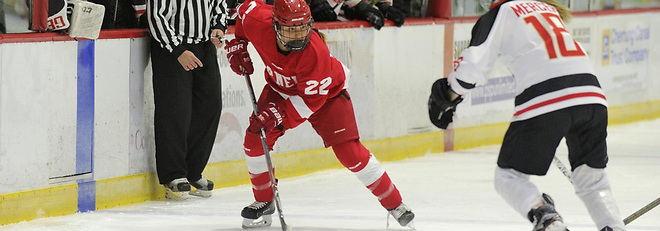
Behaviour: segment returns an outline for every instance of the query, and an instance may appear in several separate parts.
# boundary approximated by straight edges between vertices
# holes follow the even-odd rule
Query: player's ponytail
[[[326,43],[326,35],[318,30],[319,29],[313,28],[314,31],[317,32],[317,33],[324,43]]]
[[[570,9],[562,4],[555,0],[537,0],[539,1],[550,5],[556,8],[558,12],[561,19],[566,23],[570,22],[572,18],[572,17]]]

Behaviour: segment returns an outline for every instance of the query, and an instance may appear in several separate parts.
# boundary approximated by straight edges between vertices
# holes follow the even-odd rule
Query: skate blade
[[[409,228],[411,230],[415,231],[416,229],[413,221],[412,221],[408,223],[405,227]]]
[[[189,197],[189,193],[187,192],[175,192],[173,191],[168,188],[166,188],[165,198],[172,200],[179,201],[187,200]]]
[[[200,197],[207,198],[211,197],[212,193],[212,191],[202,190],[194,190],[190,192],[189,195]]]
[[[252,219],[244,218],[242,225],[243,230],[244,229],[249,229],[267,227],[271,226],[272,222],[272,218],[271,215],[263,215],[261,218],[257,219]]]
[[[563,222],[559,221],[554,221],[556,222],[553,222],[548,226],[544,229],[542,230],[545,231],[568,231],[567,227]]]

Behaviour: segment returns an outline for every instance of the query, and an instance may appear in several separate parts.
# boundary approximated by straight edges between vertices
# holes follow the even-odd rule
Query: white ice
[[[416,215],[414,223],[417,230],[445,230],[460,231],[483,230],[531,230],[531,224],[506,204],[493,189],[493,176],[499,145],[437,154],[394,162],[382,163],[401,192],[405,202],[412,208]],[[97,211],[58,217],[43,218],[0,227],[2,231],[14,230],[83,231],[145,230],[172,231],[192,230],[199,231],[241,230],[240,210],[253,201],[250,187],[245,185],[236,187],[215,189],[211,198],[194,198],[181,202],[161,200]],[[337,169],[295,178],[281,179],[279,187],[285,221],[296,230],[323,231],[334,230],[388,230],[386,212],[366,188],[346,169]],[[626,217],[660,196],[660,119],[610,126],[608,141],[610,160],[607,170],[622,217]],[[571,231],[596,230],[587,212],[566,177],[553,164],[545,177],[531,177],[539,188],[554,198],[557,209],[564,218]],[[634,220],[627,226],[629,230],[660,230],[660,206]],[[558,157],[568,166],[566,146],[562,143],[558,150]],[[258,230],[281,230],[276,213],[272,227]],[[390,218],[390,230],[406,230]]]

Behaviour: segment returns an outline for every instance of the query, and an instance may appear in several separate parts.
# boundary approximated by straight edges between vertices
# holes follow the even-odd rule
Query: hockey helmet
[[[310,8],[304,0],[275,0],[273,4],[272,17],[273,21],[273,25],[277,35],[277,40],[288,49],[292,51],[299,51],[305,48],[309,41],[310,41],[313,21]]]

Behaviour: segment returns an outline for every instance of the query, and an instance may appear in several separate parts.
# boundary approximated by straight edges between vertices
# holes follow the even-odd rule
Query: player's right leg
[[[604,230],[623,231],[625,230],[625,226],[619,212],[618,206],[612,194],[609,181],[604,169],[602,168],[591,168],[585,164],[578,167],[572,172],[573,182],[576,193],[584,203],[592,219],[598,228]]]
[[[553,200],[548,195],[540,193],[538,189],[529,179],[530,176],[510,168],[506,169],[497,166],[495,173],[495,178],[494,182],[496,190],[504,200],[523,216],[529,219],[534,225],[533,231],[566,231],[567,229],[562,218],[555,209]]]
[[[605,170],[608,160],[606,143],[608,115],[607,108],[601,105],[584,105],[571,108],[573,117],[575,124],[566,137],[566,141],[569,151],[569,159],[573,168],[572,180],[576,193],[584,203],[598,229],[620,231],[625,229],[623,220],[620,216],[618,206],[613,197],[610,184]]]
[[[274,198],[271,179],[268,170],[268,166],[264,153],[260,135],[255,133],[246,132],[244,144],[245,157],[252,186],[252,189],[255,200],[253,203],[247,206],[242,210],[241,215],[244,219],[242,226],[245,229],[269,226],[273,223],[271,216],[275,210],[273,199]],[[276,131],[268,134],[267,143],[271,149],[275,142],[284,132]],[[274,168],[272,170],[274,175]]]

